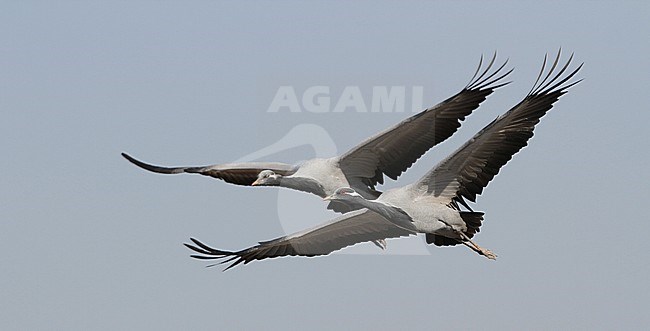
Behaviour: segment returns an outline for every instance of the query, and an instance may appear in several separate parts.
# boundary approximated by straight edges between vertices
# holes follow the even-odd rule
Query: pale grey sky
[[[644,208],[650,192],[648,141],[649,5],[645,2],[228,2],[54,2],[8,1],[0,3],[0,146],[2,171],[0,197],[0,329],[113,330],[117,329],[196,330],[233,329],[482,329],[646,329],[650,322],[648,217]],[[363,139],[405,118],[410,113],[270,113],[266,112],[279,86],[293,86],[299,92],[311,86],[329,86],[334,101],[346,86],[358,86],[368,101],[373,86],[422,86],[425,107],[456,93],[471,77],[481,54],[510,58],[513,84],[496,91],[463,125],[457,135],[424,156],[396,182],[389,180],[383,189],[411,183],[490,121],[520,100],[531,88],[545,52],[553,53],[560,47],[585,65],[579,76],[586,79],[562,98],[538,126],[530,145],[512,159],[478,199],[475,209],[486,212],[486,220],[476,241],[500,255],[496,262],[486,260],[463,247],[426,249],[425,254],[389,255],[338,254],[316,258],[283,258],[257,262],[225,272],[189,258],[189,251],[181,245],[192,235],[220,249],[240,249],[284,234],[289,222],[300,219],[305,227],[334,217],[317,198],[277,189],[238,187],[199,176],[162,176],[144,172],[119,157],[122,150],[150,162],[167,165],[196,165],[234,161],[272,144],[300,125],[317,125],[327,134],[313,138],[322,149],[301,146],[268,157],[288,163],[350,148]],[[421,237],[389,242],[389,251],[409,241],[419,246]]]

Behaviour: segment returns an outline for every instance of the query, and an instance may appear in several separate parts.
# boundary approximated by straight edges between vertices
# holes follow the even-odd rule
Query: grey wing
[[[530,92],[521,102],[489,124],[451,155],[442,161],[421,179],[409,188],[424,190],[428,193],[440,198],[442,202],[452,202],[459,201],[466,206],[463,198],[475,202],[476,198],[499,171],[517,152],[527,145],[528,140],[532,137],[535,126],[561,96],[567,92],[570,87],[580,82],[580,80],[571,83],[567,83],[581,68],[582,64],[570,73],[563,76],[573,58],[573,54],[566,63],[553,78],[549,79],[557,67],[560,57],[559,51],[557,57],[544,79],[540,81],[546,65],[546,56],[538,78]]]
[[[467,86],[457,94],[431,108],[427,109],[368,139],[340,157],[339,163],[342,170],[348,178],[360,178],[364,184],[373,187],[378,183],[383,183],[383,175],[395,179],[427,151],[434,146],[450,137],[460,126],[460,122],[474,110],[496,89],[509,83],[498,83],[513,70],[511,70],[495,78],[507,64],[507,60],[497,69],[490,73],[496,58],[496,52],[486,69],[479,75],[482,64],[482,57],[476,72]]]
[[[183,244],[187,247],[202,255],[191,255],[195,258],[208,260],[228,258],[220,263],[231,263],[224,271],[242,263],[246,264],[254,260],[260,260],[285,256],[305,256],[309,257],[328,254],[339,249],[359,243],[411,235],[416,233],[398,227],[374,212],[365,209],[361,209],[346,214],[312,228],[269,241],[261,242],[257,245],[240,251],[225,251],[210,247],[191,237],[193,244]]]
[[[125,153],[120,154],[129,161],[139,167],[146,170],[157,173],[166,174],[195,173],[220,179],[233,184],[250,186],[256,180],[259,173],[264,170],[271,170],[278,174],[285,176],[295,173],[298,167],[293,165],[283,163],[271,162],[254,162],[236,163],[205,166],[179,167],[164,167],[148,164],[138,160]]]

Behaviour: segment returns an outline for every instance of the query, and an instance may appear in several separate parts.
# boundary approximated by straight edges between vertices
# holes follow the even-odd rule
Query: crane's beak
[[[253,186],[259,186],[261,184],[259,179],[257,179],[250,185]]]
[[[330,201],[334,198],[332,197],[334,196],[330,195],[325,197],[324,196],[323,201]]]

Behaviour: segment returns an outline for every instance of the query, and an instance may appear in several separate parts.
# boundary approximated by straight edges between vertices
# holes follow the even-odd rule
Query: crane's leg
[[[496,260],[497,255],[491,251],[485,248],[480,247],[480,246],[472,241],[466,234],[461,231],[456,229],[452,226],[443,220],[438,220],[448,226],[451,230],[457,233],[462,239],[457,239],[459,242],[473,250],[479,254],[484,256],[489,259]]]
[[[462,238],[466,240],[467,241],[462,241],[460,242],[475,251],[479,254],[484,256],[489,259],[494,260],[496,260],[497,255],[495,254],[491,251],[485,248],[483,248],[478,245],[472,241],[471,240],[466,234],[461,231],[456,231]]]

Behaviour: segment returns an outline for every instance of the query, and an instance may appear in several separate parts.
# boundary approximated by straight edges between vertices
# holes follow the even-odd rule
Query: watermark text
[[[300,97],[293,86],[280,86],[266,112],[271,113],[285,112],[298,113],[302,112],[319,113],[333,113],[354,112],[365,113],[369,112],[400,113],[406,111],[407,99],[410,99],[410,111],[415,113],[423,110],[423,86],[413,86],[409,89],[405,86],[372,86],[371,97],[367,100],[358,86],[346,86],[337,98],[331,94],[329,86],[312,86],[303,91]]]

